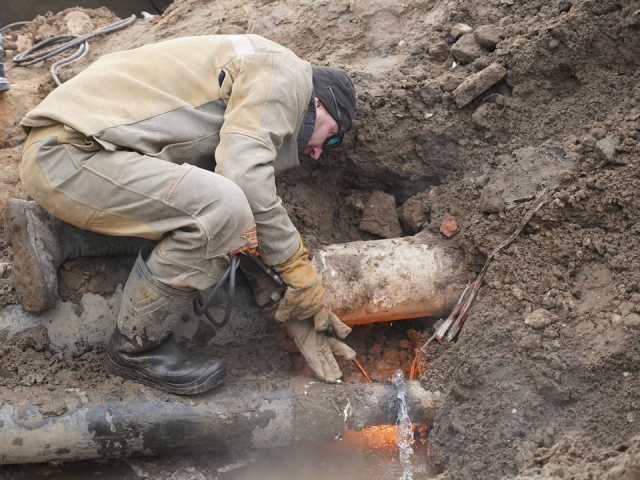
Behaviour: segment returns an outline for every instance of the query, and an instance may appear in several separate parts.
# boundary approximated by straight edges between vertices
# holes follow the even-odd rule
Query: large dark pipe
[[[43,418],[39,408],[28,401],[20,405],[4,404],[0,409],[0,464],[31,463],[35,462],[189,453],[207,451],[285,446],[302,441],[326,441],[336,439],[347,430],[360,430],[366,426],[396,423],[399,405],[396,388],[389,384],[346,384],[330,385],[317,382],[307,376],[290,379],[235,382],[216,392],[190,397],[154,397],[148,390],[140,391],[135,400],[124,400],[128,393],[114,392],[71,391],[66,399],[67,411],[61,415]],[[417,423],[431,423],[438,395],[425,390],[416,382],[409,382],[406,387],[410,419]]]

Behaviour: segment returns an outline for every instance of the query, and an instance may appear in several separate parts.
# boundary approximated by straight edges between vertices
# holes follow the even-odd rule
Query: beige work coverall
[[[58,88],[20,122],[30,132],[19,171],[24,186],[33,199],[53,215],[77,227],[109,235],[136,236],[160,240],[146,264],[157,280],[179,289],[206,289],[217,282],[228,263],[228,253],[247,245],[253,226],[257,226],[260,253],[268,264],[280,264],[298,250],[299,236],[276,193],[274,173],[298,165],[297,135],[312,94],[312,66],[282,46],[256,35],[224,35],[181,38],[105,56]]]

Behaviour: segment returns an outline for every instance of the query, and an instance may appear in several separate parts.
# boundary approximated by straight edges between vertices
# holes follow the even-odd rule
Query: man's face
[[[324,107],[324,105],[315,97],[316,111],[316,120],[313,133],[306,147],[300,151],[302,154],[311,156],[314,160],[318,159],[323,150],[323,144],[331,137],[338,134],[339,128],[337,123]]]

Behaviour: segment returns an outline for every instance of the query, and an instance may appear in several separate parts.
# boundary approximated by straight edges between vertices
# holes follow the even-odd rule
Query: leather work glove
[[[312,319],[298,321],[292,320],[285,323],[288,333],[304,357],[310,368],[317,378],[328,383],[336,383],[343,375],[336,360],[336,356],[351,360],[356,357],[356,352],[343,342],[322,332],[317,332]]]
[[[300,240],[298,251],[283,263],[274,267],[287,286],[285,294],[278,304],[274,317],[279,321],[298,321],[313,317],[316,331],[323,332],[329,329],[339,338],[345,338],[352,330],[325,306],[325,292],[319,276],[309,259],[309,253]]]
[[[318,275],[309,259],[309,253],[300,240],[299,248],[291,257],[281,264],[273,266],[275,270],[281,277],[287,286],[284,297],[280,301],[274,317],[282,322],[290,320],[303,320],[314,316],[325,303],[325,293]]]

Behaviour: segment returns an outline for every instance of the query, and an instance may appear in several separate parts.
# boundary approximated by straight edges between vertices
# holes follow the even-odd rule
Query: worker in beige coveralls
[[[112,373],[174,393],[193,394],[213,388],[226,378],[226,369],[220,361],[183,350],[169,333],[199,292],[216,284],[228,266],[230,255],[256,247],[263,261],[276,268],[288,287],[272,315],[284,323],[316,377],[333,383],[343,376],[334,356],[352,359],[356,353],[339,339],[351,332],[325,305],[325,293],[298,234],[276,193],[274,174],[297,165],[299,152],[317,159],[323,150],[337,146],[350,129],[355,111],[355,89],[347,74],[339,69],[312,66],[285,48],[257,35],[220,35],[177,39],[105,56],[58,88],[21,121],[28,135],[20,169],[21,183],[35,202],[9,201],[4,226],[14,253],[14,285],[26,310],[41,311],[52,306],[58,297],[56,270],[65,260],[87,256],[141,252],[125,285],[117,325],[107,348],[105,364]],[[158,245],[140,249],[140,244],[151,239]],[[325,334],[330,324],[335,336]]]

